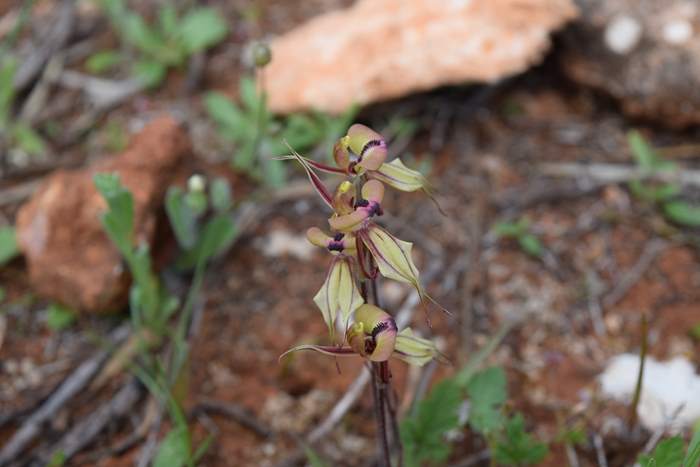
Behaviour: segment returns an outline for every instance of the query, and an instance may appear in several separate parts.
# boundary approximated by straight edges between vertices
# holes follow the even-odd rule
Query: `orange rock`
[[[99,217],[107,205],[94,187],[93,176],[99,172],[118,172],[123,183],[133,193],[135,204],[135,226],[137,241],[143,240],[151,242],[155,229],[156,211],[162,204],[165,191],[181,159],[191,151],[190,142],[185,132],[171,117],[162,117],[152,122],[135,137],[127,150],[118,156],[104,160],[84,169],[68,171],[60,170],[48,177],[31,199],[22,206],[17,216],[17,238],[28,265],[30,280],[34,290],[45,298],[57,301],[76,309],[95,312],[113,310],[125,305],[130,280],[119,253],[103,231]]]
[[[312,108],[339,114],[354,103],[366,104],[444,85],[471,82],[492,82],[523,71],[539,60],[549,46],[549,33],[576,16],[577,12],[572,0],[360,0],[351,8],[322,15],[272,42],[272,61],[266,70],[270,106],[275,111],[283,113]]]

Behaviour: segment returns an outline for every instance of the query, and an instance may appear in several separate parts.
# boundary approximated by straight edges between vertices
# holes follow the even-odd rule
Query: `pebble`
[[[668,43],[674,45],[682,45],[688,42],[693,37],[693,28],[690,22],[685,20],[676,20],[667,23],[663,26],[662,33],[664,40]]]
[[[615,18],[608,24],[605,30],[605,42],[609,49],[618,54],[625,54],[631,51],[639,42],[642,36],[642,28],[639,22],[630,16],[623,15]]]

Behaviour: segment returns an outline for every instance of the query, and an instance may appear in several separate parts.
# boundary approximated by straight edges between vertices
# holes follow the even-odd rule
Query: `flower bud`
[[[204,192],[206,185],[206,181],[205,177],[199,174],[195,174],[190,176],[187,182],[188,192]]]
[[[258,68],[265,67],[271,60],[272,56],[270,48],[265,42],[254,42],[251,47],[251,53],[254,65]]]

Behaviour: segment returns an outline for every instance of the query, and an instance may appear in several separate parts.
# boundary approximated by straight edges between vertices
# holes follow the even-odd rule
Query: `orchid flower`
[[[337,320],[339,314],[346,329],[351,313],[364,303],[353,274],[353,257],[356,253],[356,242],[353,235],[340,232],[331,237],[322,232],[318,227],[312,227],[307,232],[307,239],[314,245],[327,249],[333,256],[326,278],[322,286],[313,299],[321,311],[332,339],[337,327]]]
[[[417,337],[409,327],[399,332],[395,321],[390,314],[373,305],[364,304],[355,311],[353,323],[349,326],[346,332],[346,341],[349,345],[337,346],[324,346],[308,344],[297,346],[284,353],[281,358],[292,352],[303,350],[313,350],[330,356],[359,356],[373,362],[383,362],[394,356],[412,365],[421,366],[434,359],[445,359],[430,340]]]
[[[281,159],[297,159],[307,172],[311,168],[331,173],[348,175],[352,177],[364,175],[368,178],[378,180],[400,191],[411,192],[422,190],[437,204],[432,192],[432,188],[426,178],[419,172],[409,168],[398,157],[387,164],[387,145],[385,140],[375,131],[361,124],[354,124],[349,129],[346,135],[340,138],[336,143],[333,149],[333,156],[336,163],[336,167],[317,162],[296,154],[281,157]],[[312,180],[316,187],[318,180]]]

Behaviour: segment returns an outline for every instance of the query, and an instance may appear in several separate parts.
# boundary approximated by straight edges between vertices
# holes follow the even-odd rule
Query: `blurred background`
[[[427,313],[410,287],[386,281],[379,282],[385,308],[437,344],[450,361],[413,369],[398,360],[390,365],[406,466],[697,466],[700,458],[700,376],[696,373],[700,328],[700,5],[692,0],[172,0],[0,0],[0,466],[185,466],[378,466],[372,398],[362,361],[302,353],[280,360],[281,353],[300,343],[328,344],[327,330],[312,299],[325,279],[329,257],[304,238],[309,226],[326,227],[329,212],[295,162],[274,159],[293,150],[332,166],[332,147],[354,121],[371,126],[387,140],[390,156],[427,175],[443,215],[426,194],[388,191],[379,223],[414,246],[413,255],[428,293],[453,314]],[[332,190],[341,178],[329,173],[320,175]]]

